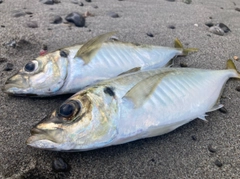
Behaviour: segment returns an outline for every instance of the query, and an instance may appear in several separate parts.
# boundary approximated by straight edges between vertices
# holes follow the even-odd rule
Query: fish
[[[184,49],[182,44],[177,38],[175,41],[175,48],[146,45],[140,45],[132,43],[124,43],[124,42],[108,40],[116,32],[109,32],[95,37],[82,45],[78,45],[71,47],[60,49],[51,53],[39,57],[26,63],[23,68],[13,75],[8,78],[3,86],[2,91],[10,95],[23,96],[34,96],[45,97],[71,93],[73,94],[85,87],[103,80],[115,77],[124,72],[130,72],[129,73],[143,69],[164,67],[171,65],[171,61],[175,56],[186,55],[190,52],[194,52],[198,49],[192,48]]]
[[[224,106],[220,102],[220,98],[225,84],[229,78],[235,78],[240,79],[240,74],[232,60],[227,60],[227,69],[223,70],[218,70],[187,68],[166,68],[154,69],[125,74],[93,85],[85,88],[68,99],[50,114],[31,128],[31,135],[27,140],[27,145],[36,148],[58,151],[84,151],[96,149],[109,146],[122,144],[140,139],[157,136],[168,133],[185,124],[197,118],[206,120],[206,113],[219,109]]]

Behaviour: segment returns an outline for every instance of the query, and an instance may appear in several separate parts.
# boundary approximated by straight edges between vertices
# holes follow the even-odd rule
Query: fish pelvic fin
[[[237,69],[232,59],[228,59],[230,60],[227,60],[227,69],[230,69],[235,71],[236,75],[234,78],[236,78],[240,79],[240,73]]]
[[[199,50],[196,48],[185,48],[187,49],[184,48],[182,43],[181,43],[179,39],[176,38],[174,42],[174,47],[180,49],[182,49],[183,52],[182,53],[183,56],[189,55],[187,54],[191,52],[196,52]]]
[[[119,76],[124,75],[130,73],[136,72],[141,70],[141,67],[136,67],[134,68],[133,68],[118,75]]]

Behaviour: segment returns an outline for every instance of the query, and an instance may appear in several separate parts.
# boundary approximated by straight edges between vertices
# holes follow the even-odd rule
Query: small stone
[[[0,0],[0,5],[3,1],[4,0]]]
[[[208,33],[207,36],[211,37],[210,33],[209,35]]]
[[[211,27],[215,25],[211,22],[206,22],[205,25],[209,27]]]
[[[236,7],[235,10],[239,12],[240,12],[240,8]]]
[[[30,21],[25,24],[30,28],[37,28],[38,26],[37,22],[35,21]]]
[[[221,165],[223,165],[221,161],[217,159],[214,163],[215,163],[216,166],[221,167],[223,166]]]
[[[58,0],[53,0],[53,3],[57,4],[62,2]]]
[[[183,62],[181,62],[180,65],[180,67],[184,67],[184,68],[189,66],[185,63]]]
[[[152,37],[153,37],[155,36],[151,33],[149,32],[148,31],[147,36]]]
[[[213,19],[210,15],[209,19]]]
[[[53,170],[56,172],[66,172],[70,171],[71,168],[62,158],[58,157],[54,159],[52,165]]]
[[[76,12],[72,12],[74,13],[70,13],[70,14],[66,16],[65,20],[68,20],[66,21],[71,22],[75,24],[75,26],[80,27],[84,27],[85,23],[85,18],[83,16]]]
[[[223,107],[219,109],[220,112],[226,114],[228,112],[226,108],[224,107]]]
[[[192,140],[196,141],[197,139],[198,138],[194,135],[191,136]]]
[[[0,57],[0,63],[6,62],[8,60],[6,58],[2,57]]]
[[[187,4],[191,4],[192,0],[183,0],[183,2]]]
[[[174,29],[177,28],[173,25],[169,25],[168,28],[170,29]]]
[[[96,5],[90,5],[94,8],[97,9],[99,7]]]
[[[71,0],[71,3],[76,4],[78,4],[78,0]]]
[[[48,27],[47,30],[52,30],[52,28]]]
[[[91,2],[91,0],[84,0],[87,2]]]
[[[17,11],[13,11],[13,17],[20,17],[26,15],[26,13],[20,10],[15,10]]]
[[[58,24],[62,23],[62,19],[63,20],[61,16],[57,15],[54,15],[50,16],[50,23],[53,24]]]
[[[209,31],[213,33],[214,34],[222,36],[224,35],[224,31],[218,26],[213,26],[209,28]]]
[[[198,24],[194,24],[194,26],[198,27],[199,25]]]
[[[233,59],[237,61],[239,60],[238,56],[233,56]]]
[[[239,92],[240,92],[240,86],[239,86],[234,89]]]
[[[220,7],[220,9],[225,9],[222,7]]]
[[[7,63],[3,70],[4,71],[9,71],[13,70],[13,64],[11,63]]]
[[[5,25],[1,25],[2,28],[5,28]]]
[[[42,4],[53,5],[54,3],[54,1],[52,0],[40,0],[40,2],[44,3]]]
[[[225,33],[229,33],[227,32],[232,31],[227,27],[229,26],[224,25],[226,24],[220,23],[215,26],[217,26],[221,28]]]
[[[29,11],[24,12],[29,15],[32,15],[33,13]]]
[[[111,11],[107,13],[107,15],[113,18],[118,18],[120,16],[116,13]]]
[[[47,45],[43,44],[42,49],[44,50],[48,50],[48,49]]]
[[[214,153],[218,150],[215,148],[210,144],[209,146],[208,144],[208,150],[213,153]]]
[[[83,6],[85,5],[81,2],[79,2],[79,6]]]

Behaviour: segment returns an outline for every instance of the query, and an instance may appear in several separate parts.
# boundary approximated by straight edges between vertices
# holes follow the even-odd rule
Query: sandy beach
[[[240,3],[235,0],[193,0],[189,5],[181,0],[170,1],[164,0],[93,0],[89,2],[82,0],[59,0],[50,5],[38,0],[2,0],[0,4],[0,85],[1,88],[9,76],[15,73],[29,61],[39,56],[40,50],[45,46],[49,52],[65,47],[83,43],[95,36],[106,32],[117,31],[116,37],[121,41],[172,47],[175,38],[179,38],[186,48],[199,48],[198,52],[190,54],[185,57],[176,57],[174,66],[186,65],[192,68],[215,69],[225,69],[227,59],[240,56]],[[140,140],[122,145],[85,152],[70,153],[64,152],[55,152],[36,149],[27,146],[26,141],[30,134],[30,129],[43,118],[50,113],[71,95],[58,96],[50,98],[41,98],[17,97],[9,96],[0,90],[0,178],[22,179],[27,178],[67,178],[71,179],[80,178],[167,178],[172,179],[195,178],[240,178],[240,114],[239,110],[240,102],[240,92],[235,89],[240,86],[240,80],[229,80],[225,86],[221,101],[224,106],[225,110],[208,113],[207,122],[197,119],[183,126],[172,132],[162,136]],[[77,12],[86,16],[84,27],[78,27],[71,23],[67,23],[65,17],[72,12]],[[223,22],[231,31],[219,36],[209,31],[209,24],[215,25]],[[57,172],[53,170],[52,163],[57,158],[61,158],[71,167],[65,172]],[[58,23],[51,22],[57,15],[63,19]],[[235,63],[240,72],[240,61],[235,60]]]

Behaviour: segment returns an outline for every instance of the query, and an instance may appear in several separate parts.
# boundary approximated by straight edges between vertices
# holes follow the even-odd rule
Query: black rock
[[[0,57],[0,63],[7,62],[7,59],[3,57]]]
[[[205,25],[209,27],[211,27],[215,25],[211,22],[206,22]]]
[[[5,25],[1,25],[2,28],[5,28]]]
[[[191,136],[192,140],[197,141],[197,137],[194,135]]]
[[[148,31],[147,36],[152,37],[153,37],[155,36],[151,33],[149,32]]]
[[[4,0],[0,0],[0,5],[3,1]]]
[[[236,7],[238,8],[235,8],[236,11],[240,12],[240,8]]]
[[[44,3],[42,4],[53,5],[54,3],[54,1],[52,0],[40,0],[40,2]]]
[[[176,27],[172,25],[169,25],[168,28],[171,29],[175,29]]]
[[[65,20],[69,21],[67,22],[71,22],[73,23],[78,27],[84,27],[85,23],[85,18],[83,16],[76,12],[72,12],[74,13],[71,13],[65,17]]]
[[[57,15],[54,15],[50,16],[50,23],[55,24],[57,24],[62,23],[62,19],[63,20],[61,16]]]
[[[79,2],[79,6],[83,6],[85,5],[81,2]]]
[[[183,0],[183,2],[187,4],[191,4],[192,0]]]
[[[208,144],[208,150],[212,153],[214,153],[218,150],[215,148],[210,144],[209,146]]]
[[[66,172],[70,171],[71,168],[62,158],[58,157],[54,159],[52,165],[53,170],[56,172]]]
[[[235,88],[236,90],[236,91],[240,92],[240,86],[239,86]]]
[[[30,21],[26,23],[27,27],[32,28],[37,28],[38,26],[37,22],[35,21]]]
[[[18,17],[26,15],[26,13],[20,10],[15,10],[17,11],[13,11],[13,15],[11,16],[15,17]]]
[[[228,112],[226,108],[224,107],[223,107],[219,109],[220,112],[226,114]]]
[[[221,167],[223,166],[221,165],[223,165],[221,161],[217,159],[214,163],[215,163],[216,166]]]
[[[107,15],[113,18],[118,18],[120,16],[116,13],[111,11],[107,13]]]
[[[62,2],[58,0],[53,0],[53,3],[57,4]]]
[[[9,71],[13,70],[13,64],[11,63],[7,63],[3,70],[4,71]]]
[[[32,15],[33,13],[29,11],[24,12],[29,15]]]
[[[215,26],[217,26],[221,28],[225,33],[229,33],[227,32],[232,31],[227,27],[229,26],[224,25],[226,24],[220,23]]]
[[[87,2],[91,2],[91,0],[84,0]]]

